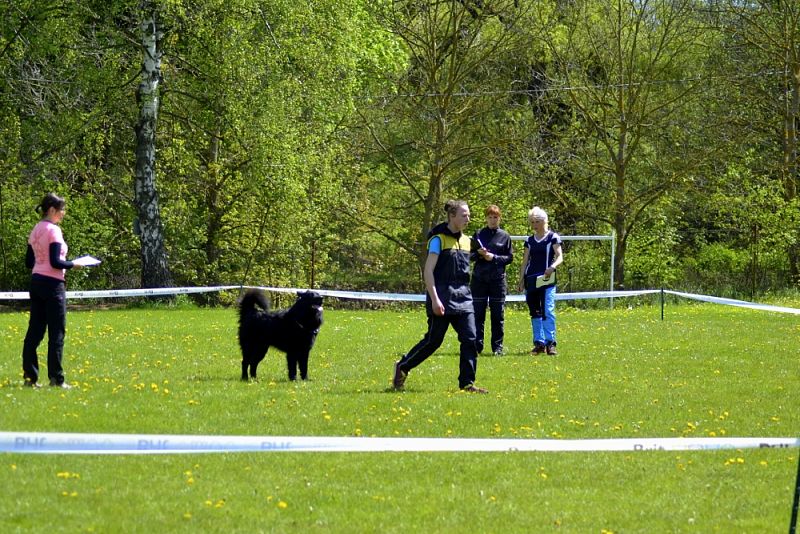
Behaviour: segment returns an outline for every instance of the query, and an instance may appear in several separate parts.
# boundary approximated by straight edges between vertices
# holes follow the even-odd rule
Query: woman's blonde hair
[[[534,219],[543,219],[547,224],[548,220],[548,216],[546,212],[541,208],[535,205],[528,213],[528,220],[532,223]]]

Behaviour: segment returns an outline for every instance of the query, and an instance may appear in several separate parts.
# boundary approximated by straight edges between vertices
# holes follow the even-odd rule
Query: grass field
[[[800,436],[800,322],[799,317],[710,305],[670,304],[663,322],[656,306],[626,309],[621,301],[616,309],[584,311],[559,305],[559,357],[530,356],[530,320],[519,307],[507,311],[506,356],[480,358],[477,384],[490,389],[490,395],[468,395],[457,390],[458,348],[452,331],[440,351],[409,375],[404,393],[389,390],[393,362],[422,336],[425,316],[421,306],[406,312],[329,310],[310,364],[311,381],[288,383],[282,353],[270,354],[259,369],[259,383],[241,383],[234,310],[193,308],[69,311],[64,365],[72,390],[22,388],[20,351],[28,314],[0,313],[0,430],[31,431],[182,434],[554,438]],[[607,453],[245,453],[145,456],[0,455],[0,532],[576,532],[787,532],[798,460],[796,448],[722,451]]]

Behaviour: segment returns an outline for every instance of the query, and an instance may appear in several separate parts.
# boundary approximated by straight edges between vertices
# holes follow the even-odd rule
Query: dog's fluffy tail
[[[270,309],[270,304],[267,296],[263,291],[256,289],[250,289],[246,291],[239,304],[239,311],[241,316],[254,311],[256,307],[258,307],[265,311]]]

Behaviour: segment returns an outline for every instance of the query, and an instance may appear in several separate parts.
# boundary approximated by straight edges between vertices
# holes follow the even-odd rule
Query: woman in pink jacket
[[[42,218],[34,227],[29,237],[26,258],[26,266],[32,270],[30,289],[30,317],[22,353],[24,381],[26,386],[39,388],[39,367],[37,349],[47,330],[48,334],[48,346],[47,369],[51,386],[67,389],[71,387],[65,380],[62,361],[66,321],[66,304],[65,273],[68,268],[81,267],[66,259],[68,248],[59,225],[65,214],[66,203],[64,199],[52,193],[47,193],[36,210],[42,214]]]

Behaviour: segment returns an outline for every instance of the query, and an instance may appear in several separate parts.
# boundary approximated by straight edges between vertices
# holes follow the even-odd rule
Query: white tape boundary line
[[[192,287],[137,289],[67,291],[67,299],[76,299],[150,296],[158,296],[178,294],[190,294],[256,288],[271,292],[284,293],[295,293],[308,290],[301,288],[285,288],[262,286],[212,286],[208,287]],[[425,294],[366,292],[314,289],[324,296],[348,299],[363,300],[425,302]],[[570,300],[627,297],[658,293],[660,290],[632,290],[630,291],[608,291],[561,293],[556,295],[556,300]],[[0,292],[0,300],[29,300],[29,292]],[[519,294],[507,295],[507,301],[514,302],[525,302],[525,296]]]
[[[146,296],[158,296],[180,294],[191,294],[255,288],[277,293],[295,293],[307,290],[302,288],[285,288],[262,286],[243,286],[227,285],[225,286],[191,287],[136,289],[73,291],[67,291],[67,299],[123,297]],[[800,309],[756,303],[732,299],[668,290],[664,290],[665,294],[706,302],[780,313],[800,314]],[[324,296],[347,299],[390,301],[424,302],[425,294],[364,292],[314,289]],[[628,291],[597,291],[591,292],[557,293],[556,300],[572,300],[629,297],[656,294],[662,290],[630,290]],[[0,292],[0,300],[27,300],[29,296],[28,292]],[[525,302],[525,296],[518,294],[507,295],[507,302]]]
[[[321,436],[226,436],[192,435],[103,434],[22,432],[0,432],[0,452],[32,454],[164,454],[230,452],[499,452],[522,451],[557,452],[676,451],[770,448],[800,448],[800,438],[766,437],[686,438],[565,439],[438,438],[325,437]]]
[[[67,299],[105,298],[118,297],[159,296],[181,294],[191,294],[226,291],[239,289],[243,286],[232,286],[179,287],[163,288],[105,290],[66,291]],[[0,300],[29,300],[29,292],[0,292]]]
[[[800,314],[800,309],[794,308],[755,303],[733,299],[686,293],[668,290],[664,290],[664,293],[678,296],[690,299],[712,303],[759,310],[795,314]]]
[[[295,293],[308,290],[301,288],[285,288],[262,286],[230,286],[186,287],[137,289],[103,290],[67,291],[67,299],[76,299],[150,296],[160,296],[178,294],[191,294],[256,288],[271,292],[286,293]],[[328,297],[362,300],[425,302],[425,294],[366,292],[314,289],[321,294]],[[557,300],[594,299],[636,296],[656,293],[660,290],[633,290],[631,291],[606,291],[563,293],[555,295]],[[29,292],[0,292],[0,300],[29,300]],[[525,295],[514,294],[507,297],[507,301],[516,302],[525,302]]]
[[[361,300],[400,301],[425,302],[425,294],[365,292],[313,289],[324,296],[330,297]],[[561,293],[556,295],[556,300],[596,299],[601,298],[628,297],[657,293],[661,290],[634,290],[630,291],[608,291]],[[307,289],[295,288],[283,288],[260,286],[242,286],[246,289],[254,288],[276,293],[295,293],[305,291]],[[506,301],[515,302],[525,302],[525,296],[518,294],[507,295]]]

